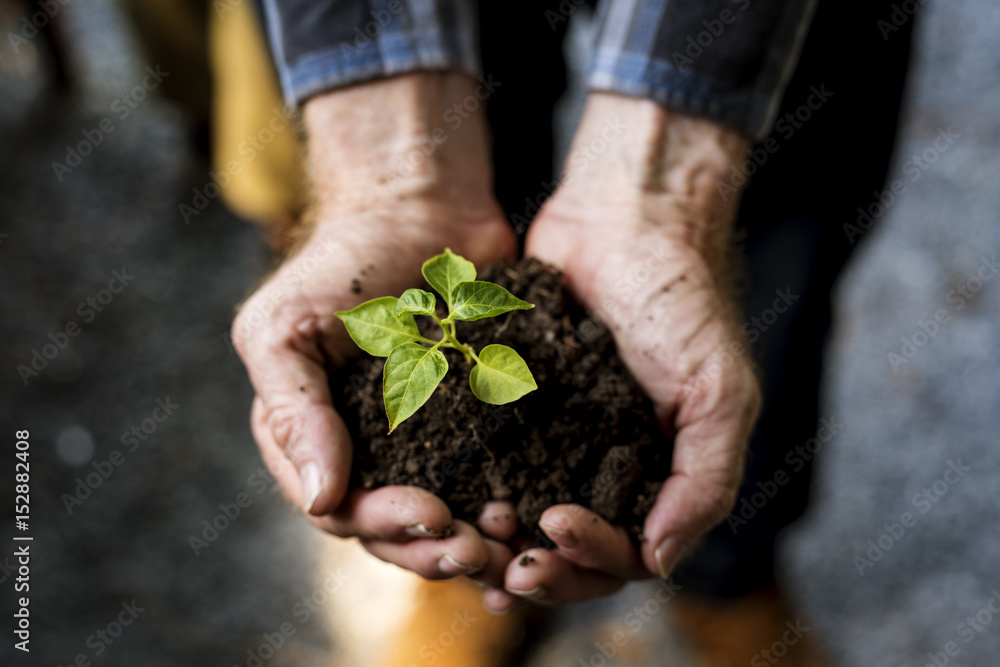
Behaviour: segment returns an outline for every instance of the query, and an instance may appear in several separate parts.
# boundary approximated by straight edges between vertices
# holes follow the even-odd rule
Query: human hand
[[[256,393],[251,414],[252,431],[265,461],[292,501],[318,527],[340,537],[358,537],[372,554],[433,579],[474,572],[494,561],[503,565],[511,558],[505,546],[488,542],[469,524],[454,520],[442,499],[415,487],[386,487],[370,491],[348,490],[353,445],[344,423],[332,406],[327,371],[342,365],[358,351],[335,313],[377,296],[395,295],[422,283],[421,264],[448,246],[480,266],[516,252],[513,232],[492,199],[482,117],[474,113],[427,154],[423,140],[443,124],[443,113],[474,90],[475,83],[458,74],[420,73],[341,90],[309,100],[304,111],[316,197],[313,229],[304,243],[243,305],[231,329],[234,345],[245,364]]]
[[[532,549],[533,564],[526,568],[513,561],[507,566],[504,591],[485,591],[486,605],[501,611],[523,598],[550,604],[579,601],[614,592],[630,579],[668,575],[701,535],[723,519],[736,500],[746,446],[762,400],[746,346],[739,341],[736,311],[728,291],[727,234],[738,197],[723,200],[716,185],[727,177],[729,165],[744,156],[746,141],[713,123],[669,111],[649,101],[594,93],[589,103],[569,157],[566,178],[530,227],[526,252],[562,269],[567,287],[590,312],[610,326],[620,355],[652,401],[662,430],[677,437],[670,474],[644,524],[645,541],[637,551],[624,528],[612,526],[585,508],[572,505],[551,506],[541,517],[541,528],[556,545],[556,550]]]

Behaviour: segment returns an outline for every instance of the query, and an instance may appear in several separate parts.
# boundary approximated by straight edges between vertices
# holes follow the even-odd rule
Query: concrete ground
[[[174,108],[151,96],[120,122],[110,109],[113,100],[141,80],[144,63],[109,0],[77,0],[62,7],[75,35],[73,57],[82,94],[56,98],[44,92],[45,61],[32,39],[16,53],[6,37],[0,49],[0,354],[5,374],[0,390],[5,433],[30,429],[31,507],[31,575],[32,653],[26,656],[0,641],[0,665],[65,665],[82,656],[96,665],[248,665],[368,665],[402,614],[412,578],[312,529],[281,503],[261,465],[246,424],[251,389],[225,337],[234,308],[271,263],[255,229],[214,204],[186,225],[177,208],[208,181],[207,170],[186,147],[186,121]],[[1000,7],[983,0],[930,1],[920,19],[915,65],[893,178],[907,186],[856,258],[840,286],[824,413],[845,426],[820,455],[814,507],[783,545],[783,575],[788,589],[836,664],[849,667],[935,664],[991,666],[1000,652],[1000,623],[986,607],[1000,585],[999,412],[1000,283],[990,268],[1000,247],[1000,55],[992,45],[1000,26]],[[610,599],[554,612],[554,631],[524,664],[561,667],[597,663],[594,643],[653,591],[641,583]],[[666,613],[650,620],[612,665],[689,665],[682,638],[673,636]],[[51,164],[110,115],[117,125],[73,171],[56,175]],[[906,162],[934,146],[935,137],[950,126],[959,137],[912,182]],[[0,550],[1,617],[12,621],[12,547]],[[21,13],[0,1],[0,35],[18,30]],[[36,350],[53,357],[37,375],[20,375]],[[272,652],[266,642],[284,628],[290,637]],[[9,513],[13,486],[4,482],[0,495]],[[15,531],[11,516],[0,535],[8,545]],[[13,467],[13,445],[4,447],[5,472]]]

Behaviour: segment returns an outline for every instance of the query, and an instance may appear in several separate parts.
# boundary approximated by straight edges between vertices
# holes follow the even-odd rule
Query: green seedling
[[[456,321],[473,321],[493,317],[516,310],[532,309],[534,305],[517,298],[504,288],[489,282],[476,280],[476,268],[469,261],[445,248],[445,252],[423,263],[422,274],[429,284],[444,300],[448,314],[443,320],[437,316],[435,295],[420,289],[408,289],[399,298],[388,296],[367,301],[350,310],[335,313],[344,323],[350,336],[361,349],[374,356],[387,357],[383,374],[384,401],[389,421],[389,433],[426,403],[448,371],[448,363],[440,348],[450,348],[460,351],[471,368],[469,379],[472,393],[483,402],[498,405],[513,402],[538,387],[524,360],[512,348],[497,344],[487,345],[478,354],[471,346],[461,343],[456,335]],[[442,338],[437,341],[421,336],[414,315],[431,317],[441,329]]]

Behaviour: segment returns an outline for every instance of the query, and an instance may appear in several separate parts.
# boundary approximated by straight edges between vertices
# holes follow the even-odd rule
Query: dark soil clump
[[[382,394],[382,359],[359,359],[332,377],[334,401],[354,439],[353,485],[368,488],[390,485],[414,485],[431,491],[446,501],[456,518],[475,523],[483,504],[490,499],[513,501],[525,535],[535,536],[540,515],[550,505],[573,502],[590,508],[607,520],[625,526],[638,539],[644,518],[670,468],[671,441],[659,432],[650,403],[616,353],[611,334],[603,324],[591,319],[569,298],[556,273],[535,259],[525,259],[514,265],[492,266],[479,277],[498,284],[537,307],[495,318],[457,324],[459,339],[478,350],[494,342],[513,347],[528,363],[539,389],[506,406],[485,405],[473,396],[468,383],[468,369],[460,352],[445,350],[451,369],[426,405],[389,435]],[[430,337],[440,337],[435,324],[429,323]]]

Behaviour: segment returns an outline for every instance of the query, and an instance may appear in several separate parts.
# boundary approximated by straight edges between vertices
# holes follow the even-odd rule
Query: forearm
[[[309,99],[304,108],[310,167],[316,206],[321,210],[344,212],[361,211],[371,206],[384,207],[415,199],[449,202],[464,206],[477,201],[490,201],[492,179],[482,103],[476,111],[456,114],[453,108],[470,96],[483,95],[482,85],[464,74],[445,72],[420,72],[339,89]]]

